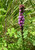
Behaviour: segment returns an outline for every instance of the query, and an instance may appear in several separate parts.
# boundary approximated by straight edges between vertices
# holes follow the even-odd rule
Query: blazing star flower
[[[18,24],[21,26],[23,26],[24,22],[24,18],[23,14],[24,10],[24,5],[20,5],[19,11],[19,15]]]

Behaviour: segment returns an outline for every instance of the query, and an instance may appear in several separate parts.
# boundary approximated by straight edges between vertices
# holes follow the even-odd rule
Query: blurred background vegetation
[[[25,50],[35,50],[35,0],[0,0],[0,50],[6,50],[4,49],[9,50],[23,50],[25,47]],[[23,14],[25,19],[24,26],[24,30],[23,28],[24,34],[24,43],[22,43],[22,38],[20,30],[20,27],[18,23],[19,9],[19,5],[22,4],[25,6],[25,12]],[[24,44],[24,47],[21,45]]]

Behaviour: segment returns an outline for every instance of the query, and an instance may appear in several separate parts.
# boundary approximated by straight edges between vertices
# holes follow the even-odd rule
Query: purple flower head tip
[[[24,5],[21,4],[20,7],[21,9],[23,7],[24,9]]]

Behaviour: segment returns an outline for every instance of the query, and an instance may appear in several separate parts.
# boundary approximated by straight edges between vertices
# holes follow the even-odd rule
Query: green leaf
[[[26,35],[23,37],[26,38],[28,36]]]
[[[12,35],[13,34],[15,33],[15,29],[13,27],[11,30]]]
[[[7,46],[6,42],[5,44],[4,42],[4,46]]]
[[[2,31],[3,27],[4,26],[0,25],[0,31]]]
[[[0,47],[0,50],[2,50],[2,47]]]
[[[9,50],[7,48],[3,47],[3,50]]]
[[[10,32],[10,29],[8,29],[8,32]]]
[[[16,31],[14,30],[16,29],[12,28],[11,31],[13,33]]]
[[[2,47],[3,43],[0,43],[0,47]]]
[[[24,31],[24,35],[23,33],[24,37],[25,38],[26,38],[28,33],[28,30]]]
[[[1,8],[0,11],[6,12],[7,11],[3,9],[5,8]]]
[[[11,33],[9,35],[11,38],[13,34]]]
[[[24,30],[24,35],[27,35],[28,34],[28,30],[26,30],[25,32]]]
[[[17,35],[15,33],[14,37],[17,38]]]
[[[33,46],[35,46],[35,41],[33,41]]]
[[[12,29],[8,29],[8,32],[5,34],[9,34],[10,38],[11,37],[14,35],[15,31],[15,29],[13,27]]]
[[[35,31],[30,33],[33,34],[31,35],[35,36]]]

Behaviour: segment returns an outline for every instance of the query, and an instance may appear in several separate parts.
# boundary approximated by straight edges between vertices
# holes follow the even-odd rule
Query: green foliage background
[[[0,0],[0,50],[6,50],[4,49],[9,50],[24,50],[25,47],[25,50],[35,50],[35,0]],[[24,43],[22,43],[22,37],[19,24],[18,23],[19,9],[19,5],[22,4],[25,6],[25,12],[23,13],[25,20],[24,24],[25,22],[24,27],[23,31],[24,31],[23,37],[24,35]],[[24,44],[24,47],[21,45]]]

